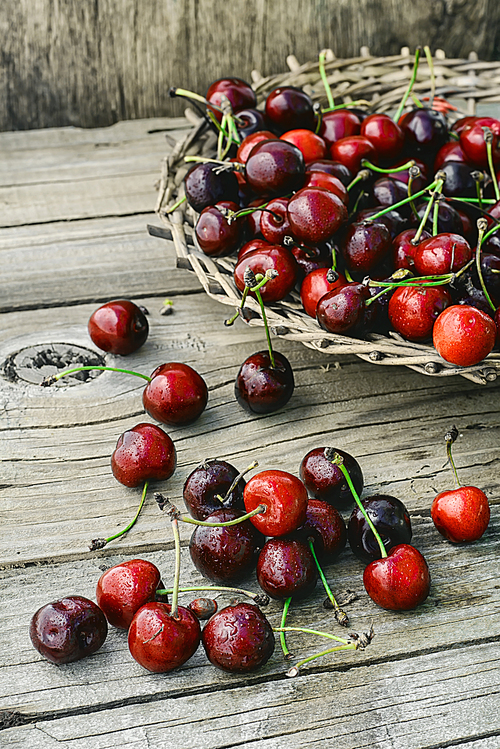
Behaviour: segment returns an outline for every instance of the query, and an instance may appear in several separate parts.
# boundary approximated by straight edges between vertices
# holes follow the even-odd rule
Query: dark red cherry
[[[305,522],[308,498],[306,488],[300,479],[289,473],[278,469],[272,469],[258,473],[247,482],[244,493],[245,510],[251,512],[263,503],[266,507],[265,513],[254,515],[251,521],[265,536],[283,536],[293,532]]]
[[[373,323],[373,305],[366,307],[366,303],[370,296],[370,290],[360,283],[349,283],[339,289],[329,292],[323,296],[317,304],[316,317],[320,327],[332,333],[348,333],[353,336],[362,335],[368,330]]]
[[[218,609],[218,605],[215,600],[202,597],[193,600],[187,607],[199,620],[207,620],[216,613]]]
[[[289,86],[284,86],[277,88],[270,92],[265,103],[265,115],[267,120],[278,132],[282,133],[292,129],[301,128],[313,130],[315,126],[315,116],[312,99],[301,89]]]
[[[242,141],[250,135],[264,130],[266,126],[265,118],[261,111],[254,108],[246,108],[237,110],[235,118],[235,123],[237,131]]]
[[[323,188],[317,187],[305,187],[293,195],[288,204],[288,216],[293,237],[299,241],[309,245],[315,245],[329,239],[347,220],[347,210],[343,201],[335,194]]]
[[[145,604],[154,600],[156,591],[160,583],[160,572],[154,564],[146,560],[140,559],[134,559],[122,562],[106,570],[98,580],[96,590],[96,599],[99,606],[112,626],[127,629],[138,609]]]
[[[285,236],[289,236],[291,232],[287,209],[289,198],[278,197],[269,202],[261,213],[260,224],[260,231],[265,240],[271,244],[282,244]]]
[[[171,605],[160,602],[150,602],[141,607],[136,613],[130,625],[128,633],[128,644],[131,655],[138,663],[151,672],[166,673],[184,664],[195,652],[200,642],[201,632],[198,619],[189,609],[179,606],[177,618],[171,615]]]
[[[327,280],[328,266],[323,268],[318,268],[308,273],[303,280],[300,290],[301,299],[305,312],[311,317],[316,318],[317,305],[320,299],[327,293],[338,289],[347,284],[345,277],[339,273],[337,280],[331,283]]]
[[[88,323],[88,332],[95,345],[102,350],[115,354],[127,355],[139,349],[145,342],[148,336],[149,328],[148,321],[142,310],[135,304],[128,300],[114,300],[103,305],[93,312]]]
[[[274,350],[274,366],[272,366],[269,351],[260,351],[249,356],[242,364],[235,381],[235,397],[240,406],[253,413],[262,414],[272,413],[286,405],[294,392],[294,380],[293,371],[286,357]]]
[[[366,590],[371,599],[384,609],[393,610],[410,610],[415,608],[427,598],[430,591],[430,574],[426,560],[418,550],[407,544],[400,544],[392,549],[388,556],[371,562],[365,569],[363,576],[363,582]]]
[[[426,284],[418,287],[402,286],[395,289],[389,301],[388,312],[390,322],[394,330],[402,335],[408,340],[417,342],[426,340],[431,337],[434,324],[439,314],[451,304],[451,296],[448,290],[443,286],[434,286]]]
[[[300,188],[304,179],[305,169],[305,163],[301,151],[290,142],[279,140],[266,140],[256,144],[248,157],[245,166],[245,177],[249,185],[255,193],[260,195],[275,194],[283,195]]]
[[[270,246],[270,242],[262,238],[253,237],[254,238],[245,243],[240,249],[238,253],[238,261],[245,255],[252,251],[264,248],[268,248]]]
[[[430,109],[416,109],[402,116],[398,123],[405,136],[405,148],[407,153],[421,158],[425,161],[434,160],[437,151],[447,142],[448,134],[446,119],[441,113]]]
[[[337,509],[327,502],[317,499],[309,499],[305,523],[297,532],[298,537],[312,537],[316,554],[321,559],[332,561],[338,557],[345,547],[347,539],[347,530],[345,522]]]
[[[482,252],[480,261],[481,273],[487,290],[495,306],[500,306],[500,258],[493,254]],[[473,281],[476,287],[480,286],[478,275],[475,267],[472,272]]]
[[[234,526],[218,527],[197,526],[191,537],[189,547],[191,559],[195,567],[203,576],[220,585],[229,585],[245,578],[253,571],[257,562],[258,553],[264,544],[265,538],[248,519]],[[242,516],[243,512],[236,509],[219,509],[207,517],[205,521],[216,523],[231,521]]]
[[[123,433],[118,439],[116,447],[111,458],[111,467],[114,477],[121,483],[129,487],[136,487],[148,480],[167,480],[174,473],[176,465],[176,450],[171,438],[159,427],[153,424],[141,423]]]
[[[332,258],[332,253],[330,243],[325,243],[318,246],[312,247],[301,244],[291,244],[291,251],[297,263],[298,269],[298,283],[301,284],[305,276],[316,270],[321,269],[326,270],[331,266]]]
[[[452,233],[442,233],[425,240],[419,244],[414,257],[414,264],[417,274],[421,276],[434,275],[440,275],[457,271],[472,258],[472,250],[469,244],[461,235]]]
[[[308,129],[300,128],[298,129],[290,130],[282,134],[279,138],[295,145],[303,154],[305,163],[307,164],[316,160],[321,159],[325,156],[327,149],[325,141],[318,135]]]
[[[399,180],[384,176],[374,182],[371,189],[375,204],[381,206],[388,207],[407,198],[408,196],[407,185],[403,182]],[[403,216],[409,215],[410,209],[409,203],[407,206],[403,206],[398,209]]]
[[[225,200],[203,209],[195,226],[195,233],[198,243],[205,254],[212,257],[224,257],[230,255],[238,249],[242,239],[243,226],[242,218],[229,222],[226,216],[226,211],[238,212],[240,206],[231,201]]]
[[[443,145],[439,150],[436,156],[433,167],[433,172],[434,174],[441,169],[443,165],[451,161],[466,163],[466,157],[458,141],[454,140]]]
[[[270,538],[264,545],[258,557],[256,574],[258,583],[265,593],[274,599],[285,600],[290,597],[297,599],[306,597],[314,590],[317,580],[317,569],[308,544],[296,538]]]
[[[248,267],[255,273],[265,275],[267,270],[277,271],[277,276],[269,281],[259,290],[264,303],[271,303],[279,301],[288,295],[294,287],[297,279],[298,270],[296,262],[290,250],[278,245],[270,245],[270,246],[247,253],[237,263],[234,270],[234,278],[237,288],[242,292],[245,287],[245,272]]]
[[[349,196],[346,188],[339,178],[324,171],[307,170],[305,177],[304,187],[320,187],[326,189],[336,194],[346,206],[349,202]]]
[[[361,124],[359,117],[349,109],[339,109],[331,112],[323,113],[319,133],[329,148],[335,142],[348,136],[360,134]]]
[[[442,166],[441,170],[446,177],[442,190],[443,194],[448,197],[477,197],[476,183],[472,176],[474,169],[467,164],[457,161],[448,161]]]
[[[337,509],[344,510],[350,508],[354,502],[354,498],[340,468],[325,457],[325,447],[318,447],[308,452],[303,459],[300,466],[300,476],[310,494],[317,499],[327,502]],[[362,492],[364,483],[361,467],[354,457],[340,449],[334,449],[341,456],[358,495]]]
[[[394,210],[390,210],[383,215],[376,219],[376,223],[382,224],[388,229],[391,239],[395,237],[407,228],[408,223],[405,217],[398,211]],[[356,223],[360,223],[364,222],[381,211],[385,207],[381,205],[370,208],[365,208],[357,212],[355,217]]]
[[[306,173],[314,171],[321,171],[332,175],[338,178],[344,185],[346,187],[350,184],[353,178],[353,174],[351,172],[345,165],[340,162],[333,161],[329,159],[322,159],[307,164]]]
[[[347,268],[352,272],[363,274],[369,274],[384,258],[392,249],[391,237],[389,231],[384,224],[374,221],[372,222],[356,222],[349,227],[345,235],[342,245],[342,252]]]
[[[185,194],[188,202],[195,211],[200,212],[205,208],[220,201],[238,201],[238,181],[234,172],[226,170],[218,170],[216,164],[207,162],[194,165],[189,171],[184,179]]]
[[[392,261],[395,269],[403,269],[414,270],[414,258],[418,245],[423,241],[431,237],[428,232],[423,231],[417,243],[412,242],[417,232],[417,228],[411,228],[403,231],[393,239]]]
[[[375,164],[378,164],[378,155],[375,147],[369,139],[361,135],[353,135],[341,139],[337,141],[331,146],[330,153],[333,160],[342,162],[352,173],[356,174],[361,169],[361,161],[365,159]]]
[[[108,628],[106,619],[100,608],[93,602],[81,596],[68,596],[61,599],[42,606],[33,616],[30,623],[29,633],[32,644],[39,653],[49,661],[58,665],[68,663],[79,660],[96,652],[103,644],[107,636]]]
[[[256,104],[256,98],[255,93],[249,84],[241,79],[235,77],[215,80],[209,87],[205,97],[210,103],[220,108],[224,97],[228,99],[231,105],[233,112],[237,112],[242,109],[255,108]],[[209,108],[220,123],[223,114],[217,109],[210,107]]]
[[[398,544],[407,544],[411,541],[412,535],[411,521],[407,510],[403,503],[395,497],[381,494],[362,499],[362,504],[381,537],[386,550],[389,551]],[[368,562],[381,557],[379,545],[360,509],[355,506],[348,523],[348,540],[353,553],[362,560]]]
[[[463,234],[463,225],[460,216],[455,208],[445,201],[440,201],[438,209],[438,234],[444,233]],[[418,219],[412,214],[410,220],[410,224],[415,225],[419,225],[426,209],[426,204],[421,204],[417,206]],[[425,229],[429,232],[433,232],[433,211],[425,224]]]
[[[242,602],[224,608],[217,612],[206,624],[202,634],[202,643],[208,658],[212,664],[224,671],[239,673],[246,673],[254,670],[264,665],[274,652],[275,640],[273,630],[267,619],[257,606]]]
[[[191,367],[185,363],[172,362],[159,365],[151,375],[151,380],[143,391],[143,404],[146,411],[152,418],[163,423],[175,425],[187,424],[197,419],[205,409],[208,401],[208,388],[203,378]]]
[[[404,135],[399,125],[386,114],[374,113],[365,118],[361,125],[360,134],[368,138],[374,145],[380,160],[385,161],[393,161],[401,153],[404,143]]]
[[[487,497],[483,491],[473,486],[461,486],[454,489],[439,493],[433,501],[431,509],[431,517],[437,529],[445,538],[453,543],[471,542],[481,538],[489,524],[490,516],[490,509]]]
[[[214,512],[223,508],[230,509],[244,509],[243,492],[246,483],[244,478],[240,478],[233,490],[228,494],[230,488],[239,474],[238,470],[228,462],[219,459],[205,460],[191,472],[185,482],[183,489],[183,498],[188,510],[193,517],[199,520],[204,520]]]

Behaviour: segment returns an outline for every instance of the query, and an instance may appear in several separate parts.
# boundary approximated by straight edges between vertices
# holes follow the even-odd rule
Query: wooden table
[[[160,160],[174,140],[186,132],[184,120],[131,121],[100,130],[63,129],[0,134],[1,364],[2,441],[0,482],[2,587],[0,693],[4,729],[0,734],[1,747],[167,749],[249,747],[261,749],[318,747],[420,749],[454,746],[470,749],[496,749],[500,746],[499,591],[499,533],[500,389],[497,382],[480,387],[462,378],[430,378],[403,368],[381,368],[349,356],[338,360],[291,343],[279,344],[296,372],[296,392],[284,410],[267,417],[247,417],[235,403],[233,388],[238,366],[249,353],[264,346],[262,329],[222,325],[228,311],[204,296],[194,275],[176,268],[172,244],[148,236]],[[348,608],[352,630],[365,631],[373,624],[375,636],[367,650],[336,654],[312,662],[296,679],[287,678],[279,645],[266,667],[245,677],[226,674],[209,665],[201,648],[184,667],[168,675],[152,675],[130,658],[124,631],[111,630],[103,648],[87,660],[59,667],[44,661],[29,643],[28,628],[31,616],[42,604],[72,593],[93,597],[101,570],[126,558],[143,557],[157,563],[167,584],[173,573],[173,542],[170,524],[150,497],[134,530],[99,552],[88,552],[89,539],[115,532],[134,515],[140,492],[117,484],[108,464],[119,434],[146,418],[141,406],[141,380],[107,371],[89,382],[48,389],[15,377],[28,347],[48,350],[52,344],[77,345],[95,351],[86,331],[87,318],[101,301],[129,296],[149,308],[151,331],[147,344],[126,362],[147,375],[162,361],[181,360],[193,365],[208,381],[210,396],[207,410],[193,426],[169,429],[178,451],[177,473],[157,487],[180,504],[185,476],[206,457],[219,456],[242,468],[257,458],[261,469],[275,467],[297,473],[301,459],[311,448],[328,444],[351,452],[363,467],[366,494],[384,492],[401,498],[411,513],[415,545],[426,555],[432,574],[432,591],[426,603],[411,613],[381,611],[363,592],[361,563],[348,550],[325,571],[335,590],[353,589],[359,596]],[[481,485],[492,502],[492,520],[484,538],[471,545],[452,545],[439,536],[429,517],[434,494],[453,485],[442,437],[454,422],[462,433],[454,451],[462,482]],[[288,623],[343,633],[322,605],[324,594],[318,585],[315,596],[292,606]],[[292,635],[288,643],[298,659],[324,648],[324,643],[309,635]],[[183,525],[183,584],[203,582],[186,553],[190,529]],[[282,604],[272,601],[266,610],[273,625],[279,625]],[[174,315],[162,317],[160,310],[166,296],[174,301]],[[105,357],[115,366],[120,357]]]

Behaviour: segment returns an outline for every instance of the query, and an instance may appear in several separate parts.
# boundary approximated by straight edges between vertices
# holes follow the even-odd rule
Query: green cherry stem
[[[290,678],[298,676],[301,667],[310,662],[316,659],[335,652],[350,650],[356,650],[357,646],[356,643],[349,643],[351,644],[338,646],[319,652],[300,661],[293,666],[286,672],[286,676]]]
[[[57,374],[46,377],[40,384],[42,386],[49,386],[66,376],[77,372],[97,370],[102,371],[111,371],[124,373],[136,376],[145,379],[147,382],[151,382],[151,378],[141,373],[125,369],[106,366],[81,366],[67,370],[66,370]]]
[[[319,55],[319,71],[320,75],[325,91],[328,102],[328,106],[333,109],[334,105],[334,99],[332,93],[331,88],[328,82],[325,69],[325,65],[326,55],[324,51],[321,51]]]
[[[172,529],[173,531],[175,547],[175,559],[174,580],[172,592],[172,599],[170,615],[174,618],[178,618],[178,599],[180,578],[181,560],[181,545],[178,522],[178,518],[173,514],[171,514]]]
[[[413,166],[415,166],[415,161],[411,160],[402,165],[398,167],[381,168],[373,164],[369,161],[364,158],[361,162],[361,166],[375,172],[383,174],[389,174],[409,170]]]
[[[447,454],[448,460],[453,471],[457,489],[461,486],[456,468],[452,454],[452,445],[456,440],[458,436],[458,431],[456,426],[452,426],[452,427],[445,435],[446,446],[447,450]]]
[[[139,516],[145,501],[149,482],[147,480],[144,485],[140,502],[136,514],[130,523],[123,529],[117,533],[107,538],[101,538],[93,539],[89,545],[89,550],[92,551],[98,550],[103,548],[110,542],[126,534],[135,524]]]
[[[199,585],[197,586],[185,586],[179,587],[179,593],[196,592],[201,591],[206,592],[226,592],[235,594],[245,596],[253,600],[258,606],[266,606],[269,602],[269,597],[265,594],[256,594],[246,590],[239,588],[224,586],[207,586]],[[156,595],[169,595],[173,593],[173,588],[168,588],[166,589],[156,589]]]
[[[339,606],[327,581],[321,566],[319,562],[314,547],[313,539],[309,539],[309,546],[326,593],[330,601],[335,612],[334,616],[337,622],[342,626],[348,626],[349,622],[349,619],[347,615]]]
[[[164,214],[167,215],[178,209],[183,203],[187,201],[187,198],[184,194],[184,196],[180,198],[172,205],[164,210]]]
[[[360,182],[366,181],[370,176],[370,169],[361,169],[351,182],[346,188],[348,192],[357,184]]]
[[[500,190],[494,167],[492,151],[493,133],[491,129],[483,126],[484,137],[486,145],[487,153],[488,164],[495,194],[496,201],[500,200]]]
[[[475,255],[476,270],[479,278],[482,290],[490,306],[495,313],[496,307],[491,298],[486,286],[481,267],[481,247],[487,226],[487,222],[485,218],[481,218],[477,220],[478,238]]]
[[[396,210],[400,207],[410,202],[415,199],[425,195],[436,187],[439,180],[435,180],[432,184],[409,197],[405,198],[398,202],[392,205],[387,207],[376,214],[366,219],[366,221],[374,221],[388,213],[389,211]]]
[[[437,197],[441,194],[441,190],[445,180],[443,172],[438,172],[436,176],[438,177],[429,189],[433,189],[430,195],[430,199],[427,204],[419,226],[412,242],[416,244],[419,240],[423,231],[433,205]],[[437,221],[436,223],[436,234],[437,232]],[[414,197],[415,197],[419,194],[417,193]],[[434,232],[434,225],[433,230]]]
[[[388,555],[380,535],[377,530],[362,504],[358,494],[355,488],[348,472],[344,465],[344,462],[342,456],[331,448],[325,448],[325,458],[335,465],[338,465],[345,478],[358,507],[362,513],[370,529],[374,535],[378,543],[382,558],[388,557]]]
[[[343,644],[348,645],[353,644],[351,639],[342,638],[323,631],[319,631],[314,629],[299,627],[289,627],[281,625],[282,626],[273,628],[273,632],[297,632],[314,635],[330,639]]]
[[[269,328],[267,320],[267,316],[265,311],[265,307],[260,292],[256,286],[252,290],[255,294],[258,301],[260,307],[264,325],[268,347],[270,360],[271,368],[275,369],[275,362],[273,350],[271,340]]]
[[[394,122],[398,123],[408,98],[409,97],[413,87],[416,80],[420,56],[421,48],[417,46],[415,53],[415,57],[413,69],[411,78],[407,89],[403,97],[396,113],[394,117]]]
[[[286,640],[286,631],[290,631],[285,628],[285,625],[288,612],[292,599],[291,595],[284,602],[280,626],[279,630],[280,638],[280,642],[283,654],[285,660],[290,660],[294,655],[289,651]]]
[[[420,217],[417,210],[414,200],[414,196],[412,192],[413,187],[413,183],[416,178],[421,175],[421,169],[415,165],[410,167],[408,171],[408,177],[407,192],[410,199],[410,207],[413,214],[416,219],[420,222]]]
[[[178,519],[186,523],[208,527],[227,527],[237,525],[259,514],[265,514],[267,507],[265,504],[259,504],[255,509],[234,520],[218,523],[214,522],[202,521],[186,516],[179,515]]]

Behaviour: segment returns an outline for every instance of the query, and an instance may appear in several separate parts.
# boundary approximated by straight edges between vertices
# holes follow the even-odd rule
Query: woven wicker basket
[[[471,367],[459,367],[446,363],[430,344],[410,343],[394,332],[388,335],[372,334],[363,340],[327,333],[303,311],[298,293],[294,292],[289,298],[266,309],[273,334],[333,355],[352,354],[376,364],[406,366],[423,374],[434,376],[460,375],[480,384],[495,380],[500,370],[500,353],[491,353],[483,362]],[[241,296],[233,281],[232,273],[236,261],[231,258],[212,259],[206,256],[197,245],[193,229],[198,215],[185,203],[173,212],[166,213],[166,208],[183,195],[183,179],[189,167],[184,160],[185,155],[215,156],[216,137],[192,111],[186,110],[186,116],[194,126],[185,139],[177,143],[169,156],[163,160],[156,212],[163,227],[148,226],[151,235],[174,240],[178,267],[194,270],[208,296],[232,308],[239,308]],[[363,47],[358,58],[336,59],[330,49],[326,51],[326,72],[336,104],[345,103],[361,98],[370,101],[372,111],[390,111],[397,107],[408,85],[413,66],[413,58],[407,48],[402,49],[400,55],[388,57],[374,57]],[[437,50],[433,59],[436,95],[460,100],[457,116],[476,113],[476,104],[500,103],[500,62],[479,62],[474,52],[467,59],[446,59],[443,52]],[[286,59],[291,72],[264,78],[254,71],[252,79],[258,102],[262,102],[272,89],[280,85],[301,86],[315,101],[326,102],[318,64],[309,62],[301,66],[293,56]],[[430,89],[430,68],[425,63],[420,65],[413,91],[423,97]],[[244,305],[249,314],[244,316],[248,325],[263,325],[256,301],[248,297]]]

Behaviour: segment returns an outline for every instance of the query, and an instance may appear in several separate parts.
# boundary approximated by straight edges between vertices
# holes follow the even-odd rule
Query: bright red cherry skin
[[[202,635],[202,643],[208,658],[212,664],[223,671],[239,673],[246,673],[257,669],[265,664],[274,652],[275,640],[273,630],[267,619],[257,606],[243,602],[223,608],[212,616],[205,626]]]
[[[323,114],[319,132],[329,148],[335,142],[348,136],[360,134],[361,123],[359,117],[353,112],[347,109],[341,109]]]
[[[327,275],[329,268],[317,268],[306,275],[301,285],[300,292],[301,299],[305,312],[310,316],[314,318],[316,317],[317,306],[320,299],[326,294],[331,291],[337,290],[347,284],[345,277],[339,273],[338,279],[331,284],[327,279]]]
[[[288,216],[293,237],[299,241],[309,245],[316,245],[329,239],[347,220],[347,210],[343,201],[335,194],[323,188],[317,187],[305,187],[293,195],[288,204]]]
[[[159,586],[160,580],[160,572],[154,564],[146,560],[140,559],[133,559],[118,564],[105,571],[98,580],[96,591],[96,599],[110,625],[127,630],[137,610],[145,604],[154,600],[156,590]]]
[[[209,86],[205,98],[212,104],[220,107],[224,96],[228,99],[234,112],[244,109],[255,108],[256,104],[256,98],[255,93],[249,84],[243,80],[235,77],[233,78],[225,78],[216,80]],[[222,118],[222,113],[216,109],[208,107],[220,122]]]
[[[461,235],[452,233],[442,233],[425,240],[419,244],[414,256],[414,264],[416,272],[419,276],[434,275],[441,275],[459,270],[464,265],[472,258],[473,252],[469,244]]]
[[[289,192],[300,188],[304,179],[305,169],[304,157],[299,149],[290,142],[279,140],[266,140],[256,144],[250,153],[245,164],[245,177],[248,184],[257,195],[283,195]]]
[[[485,139],[484,127],[488,127],[493,132],[492,151],[493,162],[498,165],[500,162],[500,121],[491,117],[478,118],[469,126],[465,126],[460,133],[460,145],[465,155],[468,162],[472,164],[477,168],[486,169],[488,165],[487,149]]]
[[[167,480],[174,473],[176,465],[176,449],[171,439],[159,426],[149,423],[141,423],[121,434],[118,439],[116,447],[111,458],[111,467],[114,477],[121,483],[128,487],[135,487],[141,485],[147,480]]]
[[[285,600],[289,598],[300,599],[308,596],[314,590],[317,580],[317,570],[311,550],[306,542],[294,537],[286,538],[271,538],[266,541],[259,555],[256,572],[257,580],[260,586],[269,597],[278,600]]]
[[[180,425],[190,423],[196,420],[204,410],[208,401],[208,388],[203,378],[191,367],[185,363],[172,362],[159,365],[151,375],[151,380],[143,391],[143,404],[146,411],[152,418],[163,423],[173,425]]]
[[[264,239],[259,237],[255,237],[244,244],[240,249],[238,253],[238,261],[245,255],[254,250],[265,248],[269,247],[271,243]]]
[[[457,488],[439,493],[434,499],[431,509],[431,517],[439,533],[452,543],[471,542],[477,540],[482,537],[488,526],[490,518],[490,509],[487,497],[483,491],[473,486],[461,486]]]
[[[400,127],[387,115],[379,113],[374,113],[365,118],[361,124],[360,134],[368,138],[376,148],[379,159],[384,161],[395,159],[401,153],[404,143],[404,135]]]
[[[68,596],[61,599],[42,606],[32,617],[29,630],[30,638],[35,649],[47,660],[58,665],[76,661],[94,653],[102,646],[107,636],[108,628],[106,619],[100,608],[92,601],[81,596]]]
[[[392,254],[393,264],[395,269],[403,269],[414,270],[414,257],[420,242],[431,237],[429,233],[424,230],[421,235],[419,243],[413,244],[412,241],[417,233],[417,228],[413,228],[404,230],[393,239],[393,247]]]
[[[433,169],[435,173],[441,169],[444,164],[451,161],[462,162],[466,162],[467,160],[459,142],[454,140],[444,144],[439,150],[436,156]]]
[[[142,310],[134,303],[128,300],[114,300],[103,305],[93,312],[88,323],[88,332],[94,344],[103,351],[121,355],[127,355],[139,349],[145,342],[148,336],[149,326],[147,319]]]
[[[467,305],[452,305],[441,313],[434,324],[433,333],[433,344],[442,358],[451,363],[461,366],[472,366],[483,360],[491,351],[495,345],[496,333],[496,325],[489,315],[474,307]]]
[[[197,618],[189,609],[179,606],[177,618],[170,615],[171,605],[160,602],[150,602],[141,607],[136,613],[130,625],[128,632],[128,645],[132,656],[138,663],[151,672],[166,673],[182,665],[194,654],[200,642],[201,634],[200,624]]]
[[[341,139],[337,141],[331,146],[330,153],[333,160],[342,162],[353,173],[355,174],[361,169],[361,160],[366,159],[373,163],[378,164],[378,156],[377,151],[371,140],[361,135],[353,135]]]
[[[329,159],[322,159],[312,162],[307,165],[306,172],[321,171],[336,177],[342,182],[345,187],[349,185],[353,178],[353,176],[349,169],[343,164],[337,161],[333,161]]]
[[[318,135],[307,129],[300,128],[288,131],[280,135],[280,139],[294,144],[302,153],[306,164],[316,160],[324,158],[327,149],[325,141]]]
[[[288,248],[277,245],[270,245],[260,249],[249,252],[242,257],[235,266],[234,273],[235,284],[240,291],[244,291],[245,285],[244,275],[247,268],[251,269],[255,274],[260,273],[264,276],[267,270],[274,270],[278,273],[277,277],[271,279],[259,290],[264,303],[271,303],[279,301],[288,295],[294,287],[297,279],[298,269],[295,259]],[[250,291],[251,296],[255,294]]]
[[[442,286],[425,285],[417,287],[403,286],[395,289],[389,301],[388,310],[389,319],[394,330],[402,335],[408,340],[417,342],[425,340],[431,336],[435,321],[442,311],[451,305],[451,294]]]
[[[263,471],[255,475],[247,482],[244,492],[245,511],[250,512],[262,504],[266,505],[266,511],[251,518],[251,522],[266,536],[283,536],[294,531],[305,522],[306,516],[308,497],[306,488],[300,479],[285,471],[275,469]]]
[[[426,600],[430,591],[430,575],[428,565],[422,554],[415,548],[408,544],[401,544],[392,548],[387,557],[372,561],[364,570],[363,581],[367,593],[376,604],[385,609],[397,611],[409,610],[413,609]]]
[[[266,209],[261,212],[260,223],[260,231],[266,241],[271,244],[281,245],[285,237],[291,234],[290,224],[288,218],[287,208],[289,202],[288,198],[278,197],[267,203]]]

